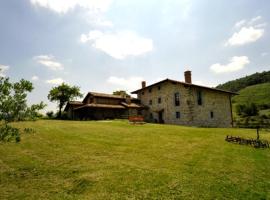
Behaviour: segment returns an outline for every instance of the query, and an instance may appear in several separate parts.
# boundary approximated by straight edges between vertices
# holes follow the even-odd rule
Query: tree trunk
[[[59,108],[58,118],[61,118],[62,114],[62,110],[63,104],[61,104],[60,103]]]

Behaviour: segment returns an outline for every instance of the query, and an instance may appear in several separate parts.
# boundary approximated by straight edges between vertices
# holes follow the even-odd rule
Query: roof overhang
[[[102,108],[107,109],[105,108],[110,109],[125,109],[125,107],[121,105],[116,105],[102,104],[98,104],[92,103],[90,104],[86,104],[77,108],[73,109],[76,110],[77,110],[85,108]]]

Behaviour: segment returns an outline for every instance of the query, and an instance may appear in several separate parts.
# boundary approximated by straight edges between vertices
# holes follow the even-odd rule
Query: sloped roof
[[[77,108],[73,109],[76,110],[88,107],[91,108],[105,108],[120,109],[124,109],[126,108],[122,105],[118,105],[104,104],[100,104],[93,103],[89,104],[86,104]]]
[[[190,83],[183,82],[170,79],[165,79],[161,81],[160,81],[145,87],[132,92],[130,93],[135,94],[136,94],[140,91],[154,86],[165,82],[170,82],[184,85],[194,87],[203,88],[209,90],[220,92],[227,93],[235,95],[239,94],[234,92],[218,89],[205,86],[198,85]]]
[[[120,95],[116,95],[103,93],[92,92],[88,92],[84,99],[83,100],[84,103],[85,101],[88,97],[90,95],[94,96],[95,97],[107,98],[116,99],[124,99],[126,98]]]
[[[74,105],[81,105],[84,104],[80,101],[70,101],[67,103]]]
[[[122,105],[129,108],[142,108],[144,107],[135,103],[132,103],[128,104],[124,102],[121,102]]]
[[[64,109],[65,112],[69,107],[70,106],[79,106],[84,105],[84,103],[79,101],[71,101],[67,103]]]

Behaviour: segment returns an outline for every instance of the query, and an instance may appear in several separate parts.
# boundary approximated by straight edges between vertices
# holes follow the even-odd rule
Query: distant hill
[[[245,88],[249,86],[265,83],[270,83],[270,71],[263,71],[265,72],[257,73],[253,74],[248,76],[231,81],[227,82],[223,84],[218,85],[216,88],[230,91],[235,92],[239,92],[240,90]]]
[[[239,91],[239,95],[234,96],[233,99],[233,103],[238,104],[254,103],[257,105],[266,105],[270,106],[270,83],[264,83],[262,84],[258,84],[250,86],[247,87]]]

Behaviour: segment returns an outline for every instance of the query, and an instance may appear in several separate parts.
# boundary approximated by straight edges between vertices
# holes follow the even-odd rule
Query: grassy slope
[[[260,84],[247,87],[244,89],[240,90],[239,95],[238,95],[233,98],[233,102],[237,104],[245,104],[249,102],[251,103],[251,102],[255,103],[259,105],[264,104],[270,104],[270,83],[263,83],[265,84]]]
[[[255,130],[233,129],[222,129],[192,128],[177,126],[148,124],[141,126],[130,125],[125,121],[103,122],[42,121],[21,123],[15,124],[20,127],[34,127],[38,133],[23,135],[21,144],[0,144],[0,199],[93,199],[270,199],[270,150],[255,149],[250,147],[227,143],[223,140],[227,134],[238,135],[248,137],[255,137]],[[270,134],[262,133],[262,138],[270,140]]]

